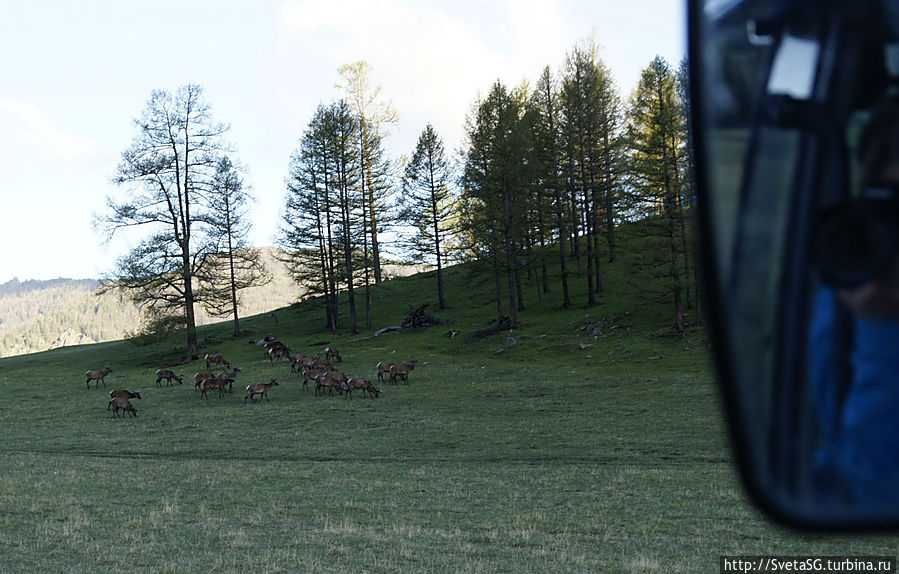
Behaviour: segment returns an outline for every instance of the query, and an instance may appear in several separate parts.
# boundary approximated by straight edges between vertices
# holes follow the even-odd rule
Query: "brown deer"
[[[89,384],[91,380],[96,380],[95,389],[101,381],[105,386],[105,376],[112,372],[112,369],[108,366],[100,370],[89,370],[85,373],[87,378],[86,383],[88,389],[90,388]]]
[[[377,363],[377,371],[379,384],[383,382],[383,378],[385,374],[389,375],[392,367],[396,365],[396,363],[384,361]]]
[[[338,362],[342,362],[342,358],[338,349],[330,346],[325,348],[325,360],[329,361],[334,360]]]
[[[201,398],[204,397],[208,399],[207,391],[215,389],[219,391],[220,398],[224,397],[225,388],[229,382],[225,380],[217,377],[215,378],[203,380],[200,386],[201,390]]]
[[[397,377],[401,378],[404,382],[404,383],[408,385],[408,378],[409,374],[415,367],[417,360],[413,360],[406,364],[396,364],[391,367],[390,372],[390,377],[389,379],[392,384],[397,384],[396,381]]]
[[[343,392],[343,385],[347,380],[346,375],[340,371],[336,370],[330,370],[322,374],[316,378],[316,395],[318,395],[320,391],[323,393],[323,389],[327,387],[329,391],[329,395],[333,393],[334,389],[337,389],[338,393]]]
[[[354,377],[346,380],[346,393],[345,398],[351,398],[351,393],[357,389],[362,390],[364,397],[366,393],[373,398],[377,398],[379,395],[379,391],[372,383],[369,379],[360,377]]]
[[[206,354],[204,358],[206,362],[207,369],[211,369],[211,365],[214,364],[221,366],[227,369],[231,369],[231,363],[224,359],[224,357],[220,354]]]
[[[248,385],[246,388],[246,395],[244,401],[245,405],[248,399],[253,399],[258,394],[263,396],[268,402],[267,393],[270,388],[274,386],[279,386],[276,380],[273,377],[269,383],[259,383]]]
[[[212,379],[216,377],[214,373],[210,371],[206,371],[204,372],[199,372],[194,375],[195,385],[195,392],[200,388],[203,381]]]
[[[107,410],[109,410],[115,398],[121,398],[130,399],[134,398],[143,400],[141,398],[140,390],[134,392],[124,389],[116,389],[109,392],[110,399],[110,403],[108,405]]]
[[[124,397],[115,397],[110,400],[107,409],[108,411],[110,405],[113,407],[114,417],[119,416],[119,409],[124,411],[121,416],[124,418],[124,412],[130,413],[133,417],[137,417],[137,410],[130,402],[128,398]]]
[[[168,384],[168,386],[172,386],[172,379],[176,380],[179,384],[183,384],[183,375],[176,375],[172,370],[166,369],[161,369],[156,371],[156,383],[157,387],[161,387],[161,380],[166,379]]]

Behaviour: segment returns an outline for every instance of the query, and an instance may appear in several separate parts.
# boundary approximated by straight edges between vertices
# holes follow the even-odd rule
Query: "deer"
[[[329,395],[332,394],[335,387],[339,392],[343,392],[343,385],[347,380],[346,375],[340,371],[336,370],[331,370],[325,372],[316,378],[316,395],[318,395],[321,390],[326,387],[329,389]]]
[[[224,366],[224,368],[229,369],[231,368],[231,363],[224,359],[224,357],[220,354],[206,354],[204,357],[208,369],[210,369],[212,364],[216,364],[220,366]]]
[[[99,387],[98,386],[101,381],[105,386],[105,376],[112,372],[112,369],[108,366],[100,370],[89,370],[85,373],[87,378],[86,383],[88,389],[90,388],[89,384],[91,380],[96,380],[95,387]]]
[[[295,372],[300,375],[301,370],[305,365],[303,362],[304,360],[309,359],[306,355],[300,354],[290,354],[289,358],[291,365],[291,372]]]
[[[168,384],[168,386],[172,386],[172,379],[176,380],[179,384],[183,384],[183,374],[176,375],[172,370],[166,369],[160,369],[156,371],[156,383],[157,387],[161,387],[161,380],[166,379]]]
[[[329,346],[325,348],[325,360],[329,361],[334,360],[338,362],[342,362],[342,358],[338,349],[334,347]]]
[[[271,340],[273,341],[266,342],[264,348],[264,357],[270,359],[270,361],[273,361],[273,353],[277,352],[280,358],[281,354],[286,350],[287,354],[283,356],[289,356],[289,350],[287,346],[282,342],[277,340]]]
[[[238,367],[234,367],[230,373],[226,371],[219,374],[217,378],[221,379],[228,387],[228,391],[232,393],[233,387],[233,383],[236,379],[237,374],[242,370]]]
[[[417,360],[413,360],[406,364],[394,364],[390,370],[390,377],[389,379],[392,384],[397,384],[396,381],[397,377],[401,378],[404,382],[404,383],[408,385],[408,376],[411,371],[414,370]]]
[[[117,417],[120,410],[130,413],[133,417],[137,417],[137,410],[130,402],[128,398],[119,396],[111,399],[108,403],[107,411],[111,405],[113,407],[114,417]],[[124,418],[124,412],[120,415]]]
[[[284,358],[289,358],[291,354],[289,348],[285,345],[281,344],[273,347],[268,351],[268,355],[272,366],[276,357],[279,362]]]
[[[384,361],[377,363],[377,371],[379,384],[383,382],[383,378],[385,373],[389,375],[392,367],[396,365],[396,363]]]
[[[367,392],[372,398],[377,398],[380,392],[372,383],[369,379],[360,377],[354,377],[346,380],[346,391],[345,398],[351,398],[352,390],[361,389],[364,397]]]
[[[225,386],[229,383],[225,380],[217,377],[215,378],[207,379],[202,381],[200,386],[201,390],[201,398],[209,398],[207,394],[208,390],[217,389],[221,399],[224,395]]]
[[[120,398],[130,399],[134,398],[142,400],[140,390],[134,392],[124,389],[116,389],[109,392],[110,400],[106,410],[109,410],[115,398]]]
[[[317,369],[309,367],[304,370],[303,373],[304,378],[303,382],[303,386],[304,390],[308,390],[308,380],[317,380],[321,376],[328,372],[328,369]]]
[[[314,357],[310,365],[311,368],[322,369],[329,369],[333,366],[329,361],[322,359],[318,357]]]
[[[202,385],[203,381],[212,379],[216,377],[216,375],[210,371],[203,372],[199,372],[194,375],[195,385],[194,391],[196,392]]]
[[[268,402],[267,393],[270,388],[274,386],[279,386],[276,380],[273,377],[269,383],[259,383],[248,385],[246,388],[246,395],[244,399],[244,404],[246,404],[247,400],[255,397],[256,394],[261,394]]]

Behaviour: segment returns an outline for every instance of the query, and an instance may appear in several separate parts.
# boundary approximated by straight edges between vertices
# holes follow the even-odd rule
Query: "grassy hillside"
[[[271,366],[258,346],[230,338],[227,326],[213,325],[200,329],[208,351],[220,352],[243,369],[238,386],[277,378],[268,402],[243,403],[242,391],[203,400],[190,384],[156,388],[153,371],[182,358],[179,339],[141,347],[117,341],[0,360],[0,421],[6,438],[0,449],[0,571],[259,572],[714,572],[722,554],[895,554],[893,539],[882,537],[818,537],[789,532],[767,523],[745,501],[732,472],[703,331],[672,337],[669,303],[648,287],[657,282],[632,247],[605,269],[606,293],[597,307],[585,308],[580,290],[573,310],[560,309],[558,285],[540,302],[531,286],[520,331],[484,334],[494,313],[489,280],[459,266],[450,272],[447,311],[428,310],[452,323],[419,331],[390,332],[374,338],[323,331],[324,311],[312,300],[279,311],[246,320],[253,339],[271,332],[300,352],[318,353],[326,343],[339,347],[347,374],[374,378],[377,361],[419,359],[408,385],[385,385],[379,399],[314,396],[284,364]],[[435,299],[432,273],[388,281],[375,291],[372,330],[399,323],[409,308]],[[136,418],[115,419],[106,409],[106,391],[118,386],[143,390]],[[111,365],[107,388],[85,389],[84,370]],[[180,367],[188,377],[206,366],[197,362]]]

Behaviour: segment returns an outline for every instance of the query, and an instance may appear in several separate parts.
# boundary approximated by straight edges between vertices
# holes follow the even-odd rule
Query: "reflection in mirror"
[[[736,446],[746,484],[761,506],[788,522],[820,527],[882,523],[899,524],[899,254],[899,86],[899,57],[899,10],[888,0],[833,1],[823,6],[806,0],[696,0],[691,3],[691,62],[694,138],[710,296],[717,309],[716,348]]]

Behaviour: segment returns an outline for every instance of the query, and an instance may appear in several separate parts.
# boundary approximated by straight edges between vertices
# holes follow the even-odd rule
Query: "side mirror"
[[[889,61],[899,29],[899,12],[889,1],[811,2],[804,0],[689,0],[691,99],[699,218],[716,359],[740,473],[752,498],[765,512],[786,523],[815,529],[899,527],[899,317],[861,317],[847,301],[853,291],[876,281],[895,280],[899,303],[899,276],[888,278],[892,265],[899,269],[899,217],[882,216],[899,204],[899,177],[885,202],[873,204],[865,195],[858,145],[877,101],[897,82]]]

